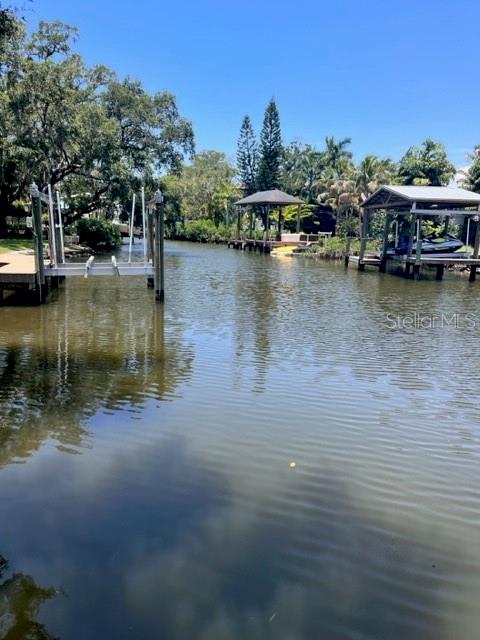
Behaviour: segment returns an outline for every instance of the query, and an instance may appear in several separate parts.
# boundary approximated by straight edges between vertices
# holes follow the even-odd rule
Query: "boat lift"
[[[36,185],[32,184],[30,191],[32,202],[32,215],[35,255],[35,288],[38,292],[40,302],[44,301],[49,289],[57,287],[60,280],[66,277],[78,276],[86,278],[90,276],[146,276],[148,287],[155,289],[155,301],[164,303],[164,200],[161,191],[157,190],[152,199],[145,203],[144,187],[141,191],[144,248],[143,262],[132,262],[132,246],[133,242],[135,195],[133,196],[131,217],[129,227],[130,232],[128,262],[117,262],[115,256],[111,256],[111,262],[96,262],[92,254],[85,263],[69,263],[65,261],[64,232],[60,196],[57,190],[55,207],[50,184],[46,194],[40,191]],[[48,206],[48,235],[49,261],[45,261],[43,241],[42,212],[42,203]]]

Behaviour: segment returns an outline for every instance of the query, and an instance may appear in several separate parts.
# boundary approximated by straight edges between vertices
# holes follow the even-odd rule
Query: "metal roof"
[[[389,209],[405,207],[410,207],[414,202],[419,203],[426,204],[430,207],[440,205],[444,209],[452,209],[464,207],[478,207],[480,204],[480,194],[475,193],[461,188],[453,187],[427,186],[413,186],[385,185],[379,189],[362,203],[362,207]]]
[[[273,190],[257,192],[251,195],[241,199],[235,202],[236,205],[244,206],[251,205],[265,205],[267,204],[284,206],[298,204],[303,204],[303,200],[276,189]]]

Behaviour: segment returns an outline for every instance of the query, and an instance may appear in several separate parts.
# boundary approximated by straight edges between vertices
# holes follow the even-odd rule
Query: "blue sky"
[[[266,103],[274,95],[279,107],[285,143],[297,139],[322,147],[325,135],[350,136],[356,160],[369,152],[398,159],[408,147],[430,136],[445,143],[450,157],[459,167],[466,164],[465,154],[480,142],[480,40],[478,36],[480,4],[474,0],[371,1],[335,0],[327,4],[312,0],[281,1],[219,0],[160,2],[153,0],[69,0],[33,0],[26,13],[29,24],[34,25],[41,19],[59,19],[78,26],[81,34],[76,47],[90,64],[104,63],[120,74],[139,78],[150,91],[167,89],[176,94],[181,113],[193,121],[198,149],[219,149],[234,157],[239,127],[244,114],[249,113],[258,132]]]

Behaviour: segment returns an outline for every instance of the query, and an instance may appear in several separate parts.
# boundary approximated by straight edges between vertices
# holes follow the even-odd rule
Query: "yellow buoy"
[[[296,462],[292,461],[289,466],[290,466],[290,468],[294,469],[297,465],[296,466]]]

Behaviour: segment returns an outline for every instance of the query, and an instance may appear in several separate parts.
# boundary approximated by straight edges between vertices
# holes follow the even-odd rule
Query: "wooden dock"
[[[0,254],[0,288],[8,289],[10,285],[35,284],[36,280],[36,273],[35,258],[33,250],[27,250],[23,251],[13,251]],[[16,285],[10,288],[18,288]]]
[[[239,250],[257,251],[261,253],[270,253],[274,248],[289,246],[293,247],[298,246],[303,246],[310,243],[307,241],[285,241],[273,240],[239,239],[229,240],[227,244],[228,248],[233,248]]]
[[[424,254],[419,257],[403,255],[395,256],[389,256],[382,261],[381,256],[371,256],[365,255],[362,261],[362,265],[377,268],[382,272],[386,272],[389,262],[405,268],[403,274],[406,278],[417,279],[420,277],[420,271],[423,266],[431,267],[436,269],[436,280],[442,280],[446,267],[453,266],[463,267],[470,272],[470,281],[475,280],[475,275],[477,270],[480,266],[480,258],[464,257],[457,257],[453,254],[438,256],[434,254]],[[360,263],[360,256],[350,256],[348,261],[358,266]]]

